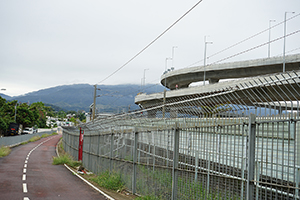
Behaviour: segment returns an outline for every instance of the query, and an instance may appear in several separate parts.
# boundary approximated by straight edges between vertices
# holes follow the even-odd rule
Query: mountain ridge
[[[17,100],[22,103],[26,102],[31,103],[38,102],[42,102],[48,105],[50,104],[68,111],[69,110],[79,111],[80,110],[89,111],[89,106],[93,103],[94,89],[94,85],[86,84],[74,84],[70,85],[62,85],[39,90],[37,91],[27,93],[23,95],[15,96],[11,97],[7,95],[0,93],[0,96],[10,101]],[[129,109],[134,110],[140,108],[134,104],[134,98],[142,89],[140,85],[132,84],[122,84],[120,85],[98,85],[97,95],[96,104],[96,108],[98,112],[102,112],[117,113],[121,111],[127,112]],[[147,93],[152,93],[161,92],[165,89],[162,85],[148,84],[143,87],[143,91]]]

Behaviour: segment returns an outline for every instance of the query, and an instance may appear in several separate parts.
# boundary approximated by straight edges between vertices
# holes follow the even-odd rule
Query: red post
[[[82,161],[83,147],[83,142],[84,130],[82,130],[81,126],[80,129],[79,142],[79,146],[78,150],[79,148],[78,153],[78,161]]]

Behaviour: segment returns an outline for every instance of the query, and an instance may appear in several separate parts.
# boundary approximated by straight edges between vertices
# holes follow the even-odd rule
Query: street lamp
[[[165,61],[165,70],[164,74],[165,76],[164,77],[165,81],[164,79],[165,86],[163,100],[163,109],[162,114],[163,112],[163,118],[165,118],[165,110],[166,96],[166,88],[167,86],[166,81],[167,67],[167,61],[173,59],[171,58],[166,58]]]
[[[146,70],[149,70],[149,68],[145,69],[144,68],[143,81],[143,85],[142,83],[143,86],[143,90],[145,87],[145,74]]]
[[[269,37],[268,50],[268,58],[270,58],[270,45],[271,31],[271,22],[275,22],[277,20],[269,20]]]
[[[203,85],[205,85],[206,75],[206,68],[205,70],[206,62],[206,54],[207,44],[213,44],[213,42],[207,42],[206,40],[206,36],[204,36],[205,47],[204,52],[204,74],[203,81]]]
[[[174,49],[179,47],[175,46],[173,46],[172,49],[172,66],[174,69]]]
[[[167,62],[168,60],[172,60],[172,58],[166,58],[165,61],[165,69],[164,73],[165,77],[165,82],[164,80],[165,84],[165,88],[166,86],[166,81],[167,67]]]
[[[287,13],[292,13],[293,14],[296,12],[285,12],[284,19],[284,39],[283,54],[283,72],[285,72],[285,50],[286,36],[286,17]]]

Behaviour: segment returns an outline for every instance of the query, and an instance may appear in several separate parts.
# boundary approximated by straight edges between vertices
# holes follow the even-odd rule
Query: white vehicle
[[[23,134],[33,134],[34,132],[33,128],[26,127],[23,131]]]

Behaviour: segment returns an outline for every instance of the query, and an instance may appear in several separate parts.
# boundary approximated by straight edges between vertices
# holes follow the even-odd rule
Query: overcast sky
[[[194,9],[158,40],[139,56],[108,79],[105,79],[128,61],[178,19],[194,5],[199,1],[195,0],[153,0],[149,1],[141,0],[88,0],[84,1],[72,0],[0,0],[0,89],[5,88],[4,94],[13,96],[59,85],[81,83],[114,85],[127,83],[140,84],[146,68],[146,83],[159,83],[160,77],[165,69],[165,61],[167,57],[172,57],[173,46],[178,46],[174,50],[174,63],[175,69],[198,65],[203,65],[204,49],[204,36],[208,34],[207,40],[214,43],[207,46],[208,65],[238,53],[262,44],[268,42],[269,32],[267,31],[228,50],[211,57],[210,56],[230,46],[269,28],[269,20],[276,20],[272,26],[283,22],[285,11],[292,11],[296,14],[287,13],[287,18],[295,17],[287,21],[287,34],[300,30],[300,0],[204,0]],[[227,62],[268,57],[268,45],[264,46],[224,61]],[[286,38],[286,54],[300,53],[300,32]],[[283,40],[279,40],[271,44],[271,56],[281,55],[283,51]],[[271,29],[271,40],[282,37],[285,27],[281,24]],[[171,67],[173,62],[169,62],[167,67]]]

